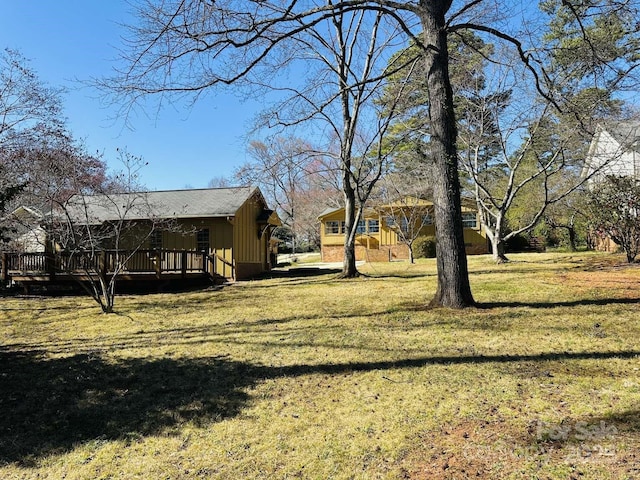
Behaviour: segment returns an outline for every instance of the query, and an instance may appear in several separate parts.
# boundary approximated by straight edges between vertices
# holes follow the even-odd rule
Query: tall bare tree
[[[528,2],[508,2],[501,0],[420,0],[408,2],[389,0],[300,1],[292,0],[225,0],[213,3],[203,0],[191,0],[154,2],[149,0],[141,5],[138,11],[139,22],[130,32],[124,58],[125,67],[115,78],[103,80],[103,85],[129,108],[150,95],[184,95],[194,100],[215,85],[246,84],[256,79],[263,84],[276,77],[273,67],[292,65],[291,50],[303,57],[305,40],[312,44],[315,40],[308,33],[326,21],[339,25],[343,32],[353,32],[356,23],[341,23],[347,18],[356,18],[359,11],[370,12],[370,18],[380,18],[403,32],[408,40],[424,51],[425,83],[430,99],[427,115],[430,120],[428,149],[420,153],[423,161],[429,163],[434,179],[435,220],[438,227],[438,288],[432,304],[453,307],[465,307],[474,303],[469,283],[463,236],[458,166],[456,117],[449,71],[448,41],[451,36],[469,30],[508,43],[529,73],[529,78],[550,102],[562,97],[561,93],[551,94],[555,87],[542,70],[544,51],[537,49],[541,44],[540,30],[531,27],[544,26]],[[590,9],[624,10],[634,16],[635,0],[577,2],[562,0],[563,13],[575,19],[589,18]],[[346,162],[345,177],[351,169],[349,158],[367,158],[351,151],[359,116],[343,107],[341,156]],[[365,69],[365,77],[359,75],[338,85],[339,96],[344,99],[351,92],[366,92],[361,87],[376,80],[375,70]],[[330,62],[339,78],[350,65],[344,62]],[[353,227],[355,211],[348,205],[346,222]],[[575,37],[579,43],[589,32],[584,28]],[[345,181],[345,199],[353,198]]]
[[[63,126],[62,105],[61,100],[62,90],[50,87],[40,80],[35,72],[30,68],[28,60],[18,51],[9,49],[0,52],[0,145],[3,150],[9,148],[12,142],[17,139],[25,132],[43,130],[54,130]]]
[[[365,204],[384,171],[389,151],[380,148],[393,115],[393,107],[387,116],[381,116],[381,108],[373,101],[381,94],[388,55],[398,46],[398,27],[386,21],[385,16],[380,12],[344,8],[335,10],[330,17],[291,36],[289,40],[294,44],[289,61],[303,62],[307,73],[302,82],[278,84],[271,80],[268,85],[259,83],[285,97],[263,113],[262,119],[265,125],[288,128],[305,126],[310,130],[327,132],[319,137],[312,155],[333,158],[339,172],[345,210],[343,278],[358,276],[355,258],[355,243],[358,222]]]
[[[126,60],[130,67],[115,82],[107,81],[105,85],[135,102],[148,94],[199,94],[213,85],[230,83],[277,90],[280,101],[263,116],[271,126],[309,125],[317,131],[326,131],[324,155],[335,155],[340,159],[346,216],[344,277],[357,275],[355,264],[355,234],[359,212],[381,174],[385,153],[376,147],[380,134],[386,130],[373,110],[368,109],[376,89],[380,87],[388,49],[396,42],[401,29],[387,12],[330,3],[317,5],[312,2],[289,5],[285,2],[232,4],[220,3],[211,6],[204,2],[194,1],[163,5],[158,9],[151,1],[139,9],[140,24],[131,31],[131,55]],[[176,54],[181,57],[208,58],[187,75],[178,79],[171,74]],[[278,81],[280,72],[292,66],[292,76],[286,84]],[[155,66],[150,69],[141,66],[149,61]],[[245,21],[256,23],[257,31]],[[290,81],[297,76],[303,81]],[[154,32],[161,32],[161,41]]]

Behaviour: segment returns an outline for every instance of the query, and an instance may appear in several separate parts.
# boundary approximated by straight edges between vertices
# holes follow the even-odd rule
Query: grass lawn
[[[640,265],[625,265],[621,256],[558,253],[512,255],[510,264],[496,266],[485,256],[469,258],[473,293],[482,307],[460,311],[424,308],[435,291],[435,261],[364,265],[365,276],[354,281],[335,280],[335,274],[292,276],[239,283],[219,291],[118,297],[115,315],[103,315],[88,298],[0,298],[0,478],[100,479],[295,478],[324,479],[454,479],[461,478],[640,479]]]

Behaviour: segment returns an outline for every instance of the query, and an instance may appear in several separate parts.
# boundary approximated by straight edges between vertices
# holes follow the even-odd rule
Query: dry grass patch
[[[103,316],[86,298],[0,298],[0,408],[0,478],[362,478],[634,478],[640,475],[639,438],[640,357],[638,311],[640,279],[637,266],[618,265],[622,258],[591,254],[515,255],[512,263],[496,266],[486,257],[470,258],[472,286],[480,307],[463,311],[423,308],[435,290],[435,262],[371,264],[362,267],[366,276],[353,281],[336,280],[332,274],[281,277],[240,283],[221,291],[118,297],[118,315]]]

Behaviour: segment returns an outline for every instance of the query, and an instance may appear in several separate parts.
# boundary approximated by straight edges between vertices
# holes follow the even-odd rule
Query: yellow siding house
[[[409,258],[409,250],[399,233],[400,229],[406,232],[413,229],[417,236],[435,236],[436,227],[433,221],[433,203],[429,200],[413,197],[406,197],[399,201],[366,209],[357,227],[356,246],[356,259],[373,262],[380,261],[389,261]],[[345,208],[328,209],[319,216],[321,232],[321,246],[322,262],[335,262],[342,261],[344,257],[344,238]],[[463,219],[465,246],[468,254],[482,254],[488,252],[487,238],[481,229],[473,201],[463,200]]]
[[[245,279],[272,269],[272,231],[282,223],[276,213],[268,207],[260,189],[251,187],[217,188],[119,193],[104,195],[77,195],[70,198],[66,209],[73,224],[80,228],[84,225],[97,229],[103,224],[123,222],[130,226],[122,238],[118,238],[118,248],[123,250],[140,248],[151,260],[157,252],[161,264],[155,265],[163,271],[175,269],[178,262],[189,262],[181,267],[208,273],[211,277],[232,280]],[[26,248],[23,241],[22,252],[61,252],[53,240],[46,239],[34,248]],[[98,247],[107,251],[115,248],[115,239],[107,237],[100,241]],[[149,225],[160,225],[151,230]]]
[[[271,269],[271,235],[276,226],[282,225],[275,211],[269,209],[260,189],[252,187],[234,187],[228,188],[198,189],[142,192],[123,194],[85,196],[76,202],[81,208],[76,215],[78,224],[87,223],[94,225],[121,220],[138,223],[143,227],[146,220],[170,220],[173,228],[154,230],[144,247],[160,251],[193,251],[206,253],[209,260],[208,270],[212,275],[232,280],[248,278]],[[118,205],[130,205],[125,214],[118,210]],[[131,207],[132,202],[137,202],[138,206]],[[75,202],[72,196],[70,203]]]

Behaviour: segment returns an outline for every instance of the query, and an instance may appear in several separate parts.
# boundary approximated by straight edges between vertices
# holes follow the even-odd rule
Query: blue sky
[[[0,48],[18,49],[30,62],[30,66],[42,80],[52,86],[68,88],[68,92],[63,98],[69,128],[76,138],[83,139],[89,152],[101,151],[111,168],[117,169],[116,148],[124,148],[150,163],[142,172],[142,183],[152,190],[177,189],[188,186],[196,188],[206,187],[210,179],[217,176],[229,176],[235,167],[246,160],[247,133],[257,107],[254,103],[242,101],[232,95],[219,92],[206,96],[192,109],[185,108],[177,109],[166,108],[158,113],[149,111],[149,117],[139,116],[132,120],[134,131],[123,128],[123,122],[113,122],[113,110],[105,109],[98,97],[99,93],[75,81],[112,75],[124,28],[120,25],[135,21],[131,14],[129,5],[123,0],[0,0]]]

